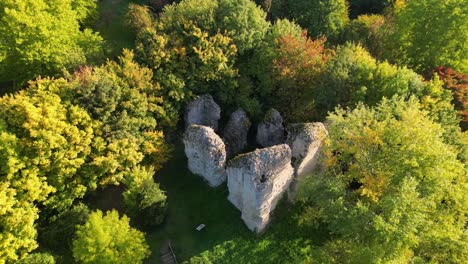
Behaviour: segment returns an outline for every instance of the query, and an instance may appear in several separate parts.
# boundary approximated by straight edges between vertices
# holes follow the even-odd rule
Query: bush
[[[288,18],[295,21],[304,28],[308,29],[309,36],[315,38],[321,36],[333,39],[339,35],[348,21],[348,6],[346,0],[281,0],[273,2],[272,9],[272,14],[275,19],[282,18]]]
[[[54,258],[51,254],[47,253],[34,253],[30,254],[24,258],[17,262],[17,264],[54,264],[56,263]]]
[[[386,19],[380,15],[361,15],[356,19],[352,20],[349,24],[347,24],[342,34],[340,42],[344,43],[347,41],[357,43],[359,43],[367,49],[374,57],[379,58],[383,55],[383,45],[385,30],[384,24]]]
[[[156,226],[163,222],[167,209],[166,194],[159,188],[159,184],[155,183],[153,179],[154,171],[141,168],[138,168],[132,173],[131,180],[127,185],[127,189],[123,194],[126,211],[135,222],[146,228]]]
[[[41,245],[42,246],[55,251],[61,254],[68,252],[71,248],[72,237],[75,234],[76,226],[84,224],[88,219],[90,212],[89,208],[85,205],[80,203],[80,204],[74,206],[70,209],[52,217],[45,225],[39,228],[39,232],[38,239]]]
[[[114,210],[106,213],[105,215],[99,210],[91,213],[88,220],[84,225],[78,226],[73,244],[73,256],[77,262],[83,263],[106,264],[115,264],[142,263],[144,259],[148,256],[150,252],[146,243],[143,233],[131,227],[129,223],[129,219],[125,215],[120,218],[118,212]]]

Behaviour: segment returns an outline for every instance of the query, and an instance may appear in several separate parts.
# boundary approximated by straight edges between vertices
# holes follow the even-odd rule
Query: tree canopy
[[[423,0],[419,1],[409,1],[395,14],[395,28],[390,40],[389,40],[391,47],[388,48],[391,55],[389,57],[397,62],[410,67],[420,72],[423,72],[439,66],[449,66],[455,69],[466,73],[468,70],[468,48],[466,44],[468,41],[468,5],[467,1],[461,0],[450,0],[446,1],[428,0]]]
[[[466,197],[467,185],[463,164],[457,160],[457,151],[452,146],[445,144],[442,137],[443,129],[429,118],[414,98],[407,100],[397,97],[390,100],[384,100],[373,109],[360,104],[356,109],[347,111],[339,109],[328,117],[330,137],[324,159],[326,166],[324,175],[310,178],[310,185],[305,194],[312,204],[319,208],[320,215],[337,239],[330,242],[324,247],[325,254],[338,262],[370,262],[392,261],[405,262],[409,261],[459,263],[466,255],[467,243],[464,227],[466,220],[467,201]]]
[[[84,9],[83,3],[95,3],[93,1],[49,0],[5,0],[0,2],[0,35],[2,39],[0,43],[0,82],[14,81],[22,83],[37,76],[54,75],[61,73],[63,69],[70,69],[96,59],[100,57],[102,52],[101,47],[102,37],[88,29],[80,30],[79,20],[85,19],[90,9]],[[78,7],[74,11],[73,7]]]
[[[38,246],[35,240],[36,232],[33,222],[38,218],[36,204],[40,202],[52,209],[63,209],[70,205],[75,199],[84,195],[89,184],[88,178],[76,176],[77,171],[81,167],[90,151],[90,144],[93,137],[93,131],[89,115],[81,108],[68,104],[63,104],[58,96],[33,86],[26,91],[22,91],[13,96],[5,96],[0,99],[0,174],[1,198],[0,222],[2,232],[0,236],[0,256],[7,260],[15,260]]]
[[[343,29],[349,20],[348,15],[348,2],[344,0],[280,0],[278,1],[273,1],[272,8],[273,16],[279,18],[288,18],[294,20],[304,28],[308,30],[309,35],[314,38],[324,36],[334,39]]]
[[[77,226],[76,237],[73,243],[73,255],[76,261],[83,263],[119,263],[123,264],[128,263],[142,263],[149,253],[149,249],[144,237],[143,233],[131,227],[129,223],[129,218],[124,215],[120,219],[118,212],[114,210],[108,212],[104,215],[100,210],[90,214],[88,221],[83,226]]]

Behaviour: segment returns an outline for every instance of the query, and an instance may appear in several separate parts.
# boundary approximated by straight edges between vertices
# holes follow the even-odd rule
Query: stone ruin
[[[228,157],[232,157],[237,154],[241,152],[247,145],[248,138],[248,134],[251,124],[251,123],[246,113],[243,109],[239,109],[232,113],[228,122],[224,129],[223,134],[223,139],[226,145],[226,151]]]
[[[183,140],[185,147],[185,153],[188,159],[188,168],[193,173],[202,176],[208,183],[212,187],[217,187],[226,181],[225,165],[226,157],[225,145],[221,138],[216,134],[212,128],[198,125],[191,125],[186,129]]]
[[[315,169],[321,148],[325,139],[329,135],[323,123],[317,123],[301,123],[289,124],[286,129],[287,131],[287,137],[286,142],[290,147],[292,151],[292,164],[295,171],[294,176],[294,180],[291,184],[289,192],[289,199],[293,199],[297,190],[297,184],[299,180],[311,173]]]
[[[184,117],[186,128],[193,124],[197,125],[201,125],[210,127],[216,131],[218,130],[218,121],[221,116],[221,110],[219,106],[213,99],[211,95],[207,94],[196,97],[195,99],[188,103]]]
[[[256,138],[256,142],[260,145],[264,147],[268,147],[284,143],[285,136],[285,132],[283,124],[283,119],[279,112],[274,109],[270,109],[266,114],[262,122],[258,125]]]
[[[304,123],[288,124],[286,131],[287,136],[285,139],[285,130],[283,126],[283,119],[278,111],[272,109],[268,111],[264,119],[258,126],[256,138],[257,143],[267,148],[260,149],[244,154],[239,155],[228,162],[226,168],[226,159],[242,152],[247,145],[247,138],[251,123],[244,110],[240,109],[231,114],[229,121],[223,130],[223,140],[215,132],[218,128],[221,110],[210,95],[204,95],[198,97],[188,104],[185,116],[186,130],[183,140],[188,161],[188,168],[192,173],[202,176],[211,187],[217,187],[227,180],[229,194],[227,199],[241,211],[241,217],[249,229],[257,233],[263,231],[270,220],[270,215],[285,191],[288,191],[288,198],[292,201],[297,190],[298,182],[304,177],[312,173],[316,166],[321,147],[328,133],[323,123]]]
[[[293,179],[294,170],[291,164],[291,150],[288,145],[284,144],[258,150],[249,153],[240,155],[229,162],[226,170],[228,177],[229,201],[239,209],[242,213],[241,217],[249,229],[255,232],[260,232],[266,227],[270,220],[270,214],[275,208],[283,193],[287,190],[290,183]]]

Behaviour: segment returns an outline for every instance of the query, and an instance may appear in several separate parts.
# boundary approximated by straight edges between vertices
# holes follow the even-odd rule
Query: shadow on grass
[[[315,229],[298,225],[298,220],[301,216],[301,205],[290,205],[283,201],[278,205],[270,227],[263,235],[257,235],[249,231],[241,219],[240,212],[227,200],[228,192],[226,185],[216,188],[211,188],[198,176],[194,175],[188,171],[182,144],[178,143],[173,154],[173,157],[162,170],[157,173],[155,179],[167,193],[169,205],[168,215],[163,224],[155,230],[146,230],[147,240],[153,253],[146,263],[160,263],[161,248],[167,241],[171,242],[179,262],[188,261],[195,263],[297,263],[309,258],[315,246],[322,244],[328,237],[325,229]],[[207,225],[201,232],[194,229],[200,224]]]

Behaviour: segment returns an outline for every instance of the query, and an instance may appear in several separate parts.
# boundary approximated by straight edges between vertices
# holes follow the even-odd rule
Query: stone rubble
[[[224,143],[220,137],[216,134],[212,128],[206,126],[192,125],[186,129],[183,140],[185,147],[185,153],[188,160],[188,168],[193,173],[202,176],[208,183],[212,187],[217,187],[226,181],[225,165],[226,161],[226,152]]]

